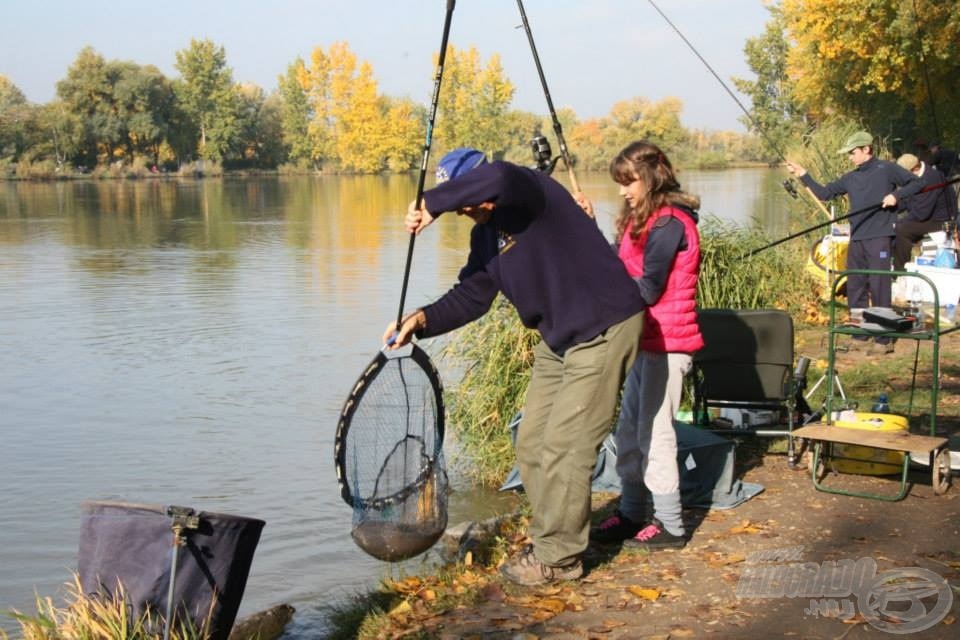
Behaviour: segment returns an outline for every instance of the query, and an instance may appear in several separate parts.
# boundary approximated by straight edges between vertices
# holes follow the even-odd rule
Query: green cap
[[[857,147],[870,146],[873,144],[873,137],[868,131],[858,131],[847,138],[844,144],[837,152],[839,154],[846,154]]]

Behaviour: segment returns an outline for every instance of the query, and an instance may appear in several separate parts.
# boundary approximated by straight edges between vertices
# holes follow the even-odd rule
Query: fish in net
[[[448,483],[442,449],[444,431],[444,412],[441,383],[436,370],[426,353],[416,345],[411,345],[409,352],[388,356],[380,352],[359,378],[342,409],[335,444],[336,466],[342,497],[353,509],[351,536],[359,547],[372,556],[385,561],[404,560],[426,551],[442,536],[447,524]]]

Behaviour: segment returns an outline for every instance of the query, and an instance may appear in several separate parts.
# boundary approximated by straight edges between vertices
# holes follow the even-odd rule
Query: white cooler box
[[[939,302],[941,306],[952,303],[957,305],[960,300],[960,269],[943,268],[925,265],[918,265],[912,262],[905,265],[905,271],[919,273],[930,279],[936,287],[939,295]],[[934,302],[934,296],[930,286],[924,279],[912,277],[898,278],[896,291],[894,297],[909,301],[915,285],[919,288],[922,302]]]

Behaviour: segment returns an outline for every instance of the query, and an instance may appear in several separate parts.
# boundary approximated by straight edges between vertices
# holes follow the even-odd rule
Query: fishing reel
[[[542,135],[537,135],[531,141],[531,145],[534,157],[535,164],[535,168],[540,171],[550,175],[554,169],[560,157],[552,157],[552,152],[550,144],[547,138]]]
[[[788,194],[794,199],[798,199],[798,192],[794,183],[793,179],[788,179],[783,182],[782,185]]]

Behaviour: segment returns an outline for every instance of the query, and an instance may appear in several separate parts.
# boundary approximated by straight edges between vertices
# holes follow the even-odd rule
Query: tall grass
[[[702,266],[698,284],[698,307],[703,308],[722,308],[745,309],[776,308],[785,310],[794,315],[804,314],[811,305],[818,305],[817,284],[804,269],[809,241],[802,238],[763,250],[751,256],[746,255],[749,250],[762,248],[768,244],[768,239],[758,232],[730,225],[714,218],[704,221],[701,237]]]
[[[17,620],[21,628],[20,640],[159,640],[163,639],[164,623],[160,616],[148,610],[138,618],[132,615],[122,586],[109,598],[96,598],[84,593],[78,577],[74,576],[73,582],[67,584],[68,597],[65,606],[59,608],[51,598],[36,597],[37,614],[29,615],[14,611],[7,614]],[[190,620],[181,620],[171,628],[169,637],[174,640],[206,640],[209,636],[208,619],[201,629],[196,629]],[[7,633],[0,629],[0,640],[10,640]]]
[[[450,394],[448,423],[455,434],[460,455],[468,458],[468,464],[462,465],[466,476],[483,485],[491,485],[502,481],[514,463],[513,447],[507,427],[514,415],[521,409],[530,377],[533,360],[532,348],[540,338],[536,332],[523,327],[513,306],[503,296],[498,296],[488,313],[466,330],[461,331],[445,346],[443,355],[464,367],[464,373],[455,393]]]

